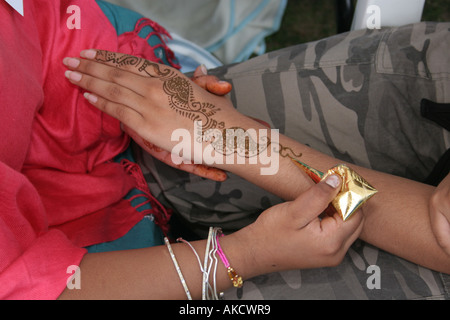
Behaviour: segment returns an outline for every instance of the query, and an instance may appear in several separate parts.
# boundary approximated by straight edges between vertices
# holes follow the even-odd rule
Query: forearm
[[[436,188],[407,179],[379,172],[351,164],[347,164],[373,185],[379,192],[361,208],[365,218],[364,227],[360,238],[380,248],[413,262],[430,268],[448,273],[450,272],[450,259],[438,244],[432,231],[429,216],[429,203],[431,195]],[[231,171],[267,190],[287,200],[293,199],[312,185],[311,179],[293,163],[290,156],[283,157],[280,153],[278,171],[272,175],[261,175],[262,164],[231,165],[227,164],[218,166],[223,169]],[[323,172],[334,166],[343,162],[337,159],[323,154],[285,136],[279,134],[279,145],[285,147],[289,147],[296,155],[300,155],[299,160]],[[263,127],[254,121],[253,126],[261,128]]]
[[[187,296],[178,275],[167,247],[165,245],[141,249],[87,254],[83,259],[80,265],[81,277],[81,289],[65,289],[59,299],[187,299]],[[175,243],[171,246],[193,299],[202,299],[202,274],[196,257],[188,245],[183,243]],[[220,243],[230,262],[237,272],[246,279],[255,275],[253,272],[247,272],[249,263],[245,253],[246,247],[240,233],[220,238]],[[232,286],[223,263],[219,260],[216,275],[217,292],[226,290]],[[191,242],[203,264],[206,245],[206,240]],[[213,272],[211,272],[210,283],[213,283]]]
[[[420,265],[446,273],[450,273],[450,258],[438,244],[432,232],[429,215],[429,200],[434,189],[430,186],[418,183],[402,178],[374,172],[370,170],[361,170],[362,174],[366,175],[371,182],[378,187],[379,192],[363,209],[365,217],[365,225],[360,237],[373,245]]]

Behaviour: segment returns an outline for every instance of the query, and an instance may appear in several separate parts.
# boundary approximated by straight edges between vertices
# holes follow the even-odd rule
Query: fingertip
[[[203,75],[207,75],[207,69],[205,65],[203,64],[202,63],[199,67],[200,71]]]
[[[70,80],[74,82],[79,82],[82,78],[82,74],[79,73],[74,71],[66,70],[65,73],[65,77]]]
[[[87,59],[95,59],[96,55],[97,55],[97,51],[93,49],[88,49],[80,52],[80,56]]]
[[[226,173],[224,172],[219,172],[217,176],[217,181],[222,182],[226,181],[228,177]]]
[[[206,87],[209,92],[222,96],[228,94],[231,90],[231,84],[225,81],[219,81],[217,78],[213,77],[215,78],[210,78],[210,80],[206,83]]]
[[[80,65],[80,60],[75,58],[69,57],[65,57],[63,60],[63,64],[68,67],[70,67],[75,69],[76,68]]]
[[[194,76],[195,77],[199,77],[207,75],[207,70],[205,65],[203,64],[199,65],[194,71],[193,77]]]
[[[228,93],[232,90],[232,86],[229,82],[225,81],[222,81],[222,80],[217,83],[222,87],[224,92]]]
[[[83,95],[85,98],[86,99],[92,104],[94,104],[98,101],[98,97],[90,93],[86,92]]]
[[[330,175],[325,179],[325,183],[329,186],[334,189],[336,189],[340,186],[341,182],[341,178],[337,175],[333,174],[331,175]]]

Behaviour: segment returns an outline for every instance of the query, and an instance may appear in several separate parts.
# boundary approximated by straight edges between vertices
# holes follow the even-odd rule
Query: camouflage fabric
[[[360,30],[334,36],[329,38],[276,51],[233,66],[225,66],[209,72],[233,83],[232,99],[238,110],[245,114],[265,121],[282,133],[329,155],[362,166],[420,181],[425,179],[441,156],[450,147],[450,133],[433,122],[425,119],[420,115],[420,102],[424,98],[441,103],[450,102],[450,23],[420,23],[402,27],[377,30]],[[401,259],[358,240],[350,249],[342,264],[337,267],[308,270],[296,270],[261,276],[246,282],[242,289],[227,291],[227,298],[272,299],[449,299],[449,276],[426,269]],[[261,211],[283,200],[233,175],[224,183],[209,181],[171,168],[143,154],[140,161],[152,192],[164,204],[174,209],[176,220],[186,229],[201,237],[205,237],[208,226],[220,226],[226,231],[235,230],[252,222]],[[382,281],[379,289],[370,281]]]
[[[235,89],[233,96],[237,107],[241,112],[264,120],[284,134],[325,153],[352,163],[416,180],[423,181],[441,156],[450,146],[449,133],[430,121],[424,120],[420,114],[420,102],[424,98],[437,102],[450,102],[450,56],[447,49],[450,45],[449,24],[421,23],[407,27],[383,30],[362,30],[339,35],[326,39],[277,51],[227,69],[224,75],[226,79],[231,80]]]

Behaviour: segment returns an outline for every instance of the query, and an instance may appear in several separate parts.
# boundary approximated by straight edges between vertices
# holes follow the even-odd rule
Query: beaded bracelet
[[[227,270],[228,275],[233,284],[233,286],[237,288],[241,288],[243,285],[243,281],[242,277],[237,274],[235,270],[231,267],[229,262],[224,253],[220,245],[219,238],[220,237],[224,235],[222,234],[217,234],[216,239],[217,246],[218,248],[217,253],[221,259]]]

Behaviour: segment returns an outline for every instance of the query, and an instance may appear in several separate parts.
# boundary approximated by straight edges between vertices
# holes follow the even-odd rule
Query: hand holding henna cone
[[[342,179],[341,190],[332,202],[333,206],[340,215],[344,221],[348,220],[352,214],[356,211],[369,199],[378,192],[374,187],[370,185],[367,181],[354,171],[344,164],[338,165],[332,168],[325,174],[295,159],[291,159],[294,163],[308,174],[308,175],[316,184],[331,174],[338,174]]]

